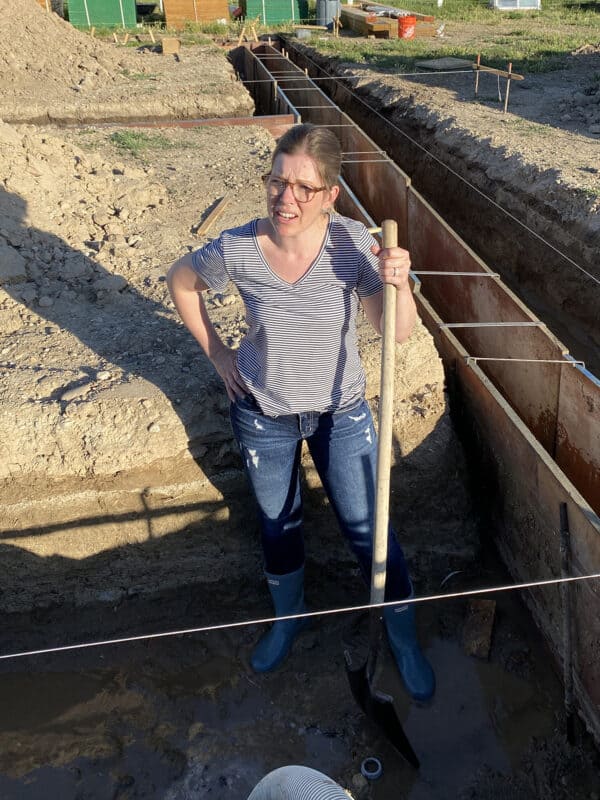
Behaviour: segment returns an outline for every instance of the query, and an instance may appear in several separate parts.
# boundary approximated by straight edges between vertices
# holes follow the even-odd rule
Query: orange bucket
[[[398,33],[400,38],[407,39],[411,39],[415,37],[416,17],[408,15],[398,17]]]

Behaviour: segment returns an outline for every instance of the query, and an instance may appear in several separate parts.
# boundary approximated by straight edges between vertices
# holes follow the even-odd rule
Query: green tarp
[[[308,0],[246,0],[246,18],[250,20],[255,19],[259,16],[261,24],[273,24],[292,20],[298,22],[308,22]]]
[[[136,27],[137,21],[135,0],[69,0],[68,5],[69,22],[76,27],[86,28],[95,27],[107,27],[130,28]]]

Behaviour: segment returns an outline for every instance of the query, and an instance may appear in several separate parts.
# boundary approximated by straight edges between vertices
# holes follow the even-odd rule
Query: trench
[[[597,251],[591,230],[568,230],[556,211],[525,191],[520,194],[512,187],[504,190],[497,180],[493,181],[485,175],[485,166],[466,162],[461,156],[447,150],[433,132],[412,116],[408,97],[389,105],[378,99],[375,86],[367,86],[351,91],[351,81],[344,80],[346,69],[338,73],[327,58],[287,36],[283,41],[290,60],[320,82],[320,88],[345,112],[409,175],[414,186],[461,237],[551,329],[576,358],[583,359],[594,374],[600,375],[600,316],[593,298],[598,296],[598,274]],[[568,208],[569,198],[565,196],[564,203]],[[520,225],[518,220],[527,220],[527,224]]]
[[[0,737],[3,742],[0,796],[9,798],[185,798],[190,797],[243,798],[268,770],[286,763],[304,763],[323,771],[354,790],[357,798],[496,798],[521,795],[590,798],[595,790],[594,754],[581,729],[576,747],[565,752],[560,681],[547,667],[548,651],[515,593],[494,595],[497,605],[491,658],[478,660],[466,654],[462,637],[467,604],[463,599],[430,605],[424,611],[421,631],[427,651],[438,669],[438,694],[434,705],[423,709],[408,704],[387,659],[384,678],[401,711],[402,720],[423,762],[416,775],[354,706],[346,684],[341,646],[347,619],[320,620],[298,641],[293,660],[273,675],[256,676],[248,669],[247,655],[259,631],[258,626],[107,647],[101,650],[33,657],[22,670],[20,662],[2,662]],[[180,630],[207,619],[217,624],[235,609],[239,619],[256,618],[269,612],[265,596],[258,596],[254,579],[225,586],[217,577],[204,588],[190,581],[188,587],[109,598],[94,606],[39,609],[25,624],[36,628],[4,636],[4,647],[59,641],[66,615],[73,614],[80,638],[95,639],[110,611],[110,631],[127,635],[148,632],[148,618],[163,631],[174,618]],[[450,567],[462,566],[462,587],[510,582],[492,548],[474,546],[471,539],[463,552],[449,553],[443,543],[418,570],[448,576],[447,589],[459,578]],[[352,561],[335,549],[333,533],[326,535],[329,547],[323,561],[315,557],[309,565],[308,591],[324,605],[364,602]],[[235,533],[247,525],[243,498],[238,498],[239,515],[230,520],[231,535],[221,531],[220,553],[240,551]],[[384,776],[366,788],[356,777],[361,759],[376,754],[384,763]],[[315,547],[329,518],[319,515],[323,499],[314,493],[307,509],[314,515],[306,533]],[[240,574],[247,577],[259,570],[255,549],[235,553],[245,564]],[[194,542],[193,532],[185,532],[180,544],[182,561]]]

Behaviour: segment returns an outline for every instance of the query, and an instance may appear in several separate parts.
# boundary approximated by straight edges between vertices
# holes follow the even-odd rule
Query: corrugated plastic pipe
[[[350,795],[329,777],[318,771],[307,767],[290,765],[272,771],[261,780],[249,795],[248,800],[349,800]]]

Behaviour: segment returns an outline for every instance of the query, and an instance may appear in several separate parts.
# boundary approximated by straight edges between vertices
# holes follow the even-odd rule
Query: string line
[[[261,618],[236,622],[190,628],[82,643],[52,647],[0,655],[0,660],[5,660],[112,645],[135,642],[239,628],[288,620],[305,619],[382,608],[390,606],[407,605],[467,597],[478,596],[484,594],[518,590],[600,579],[600,572],[581,576],[565,577],[515,584],[511,584],[459,592],[446,593],[373,604],[364,604],[276,617]]]

